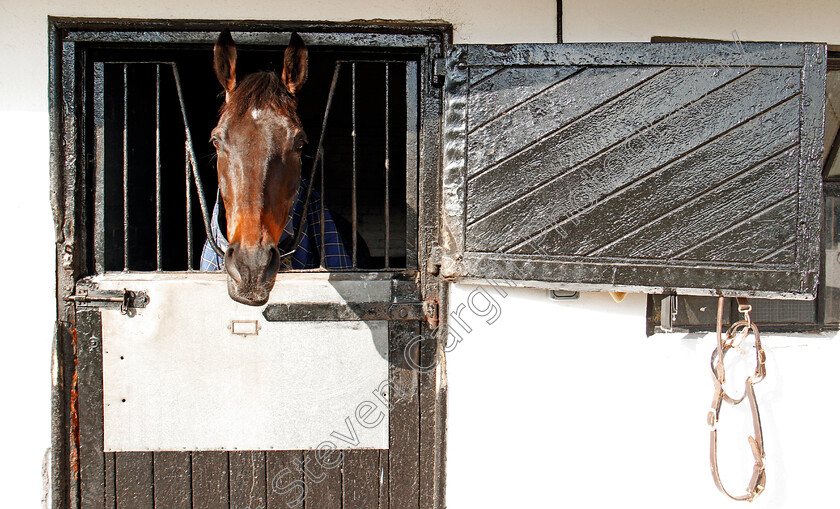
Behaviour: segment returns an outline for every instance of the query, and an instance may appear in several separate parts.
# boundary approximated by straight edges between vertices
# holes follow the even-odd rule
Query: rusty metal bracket
[[[142,291],[134,291],[126,289],[122,290],[102,290],[79,285],[75,294],[65,298],[65,300],[74,302],[77,306],[82,307],[115,308],[120,309],[121,313],[127,315],[133,315],[134,310],[138,308],[145,308],[150,300],[148,294]]]

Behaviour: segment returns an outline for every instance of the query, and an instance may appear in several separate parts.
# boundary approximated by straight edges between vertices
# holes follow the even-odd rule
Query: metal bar
[[[357,229],[358,225],[357,208],[357,144],[356,121],[356,64],[354,61],[351,65],[351,106],[352,128],[351,134],[352,140],[352,182],[351,186],[352,196],[352,267],[357,269]]]
[[[157,271],[162,270],[162,247],[161,214],[162,205],[161,194],[161,147],[160,143],[161,139],[160,124],[160,64],[156,65],[156,79],[155,114],[156,128],[155,151],[156,177],[156,265]]]
[[[127,134],[128,128],[128,64],[123,64],[123,85],[124,89],[123,102],[123,141],[122,145],[123,151],[123,210],[124,270],[128,272],[129,266],[129,218],[128,195],[128,138]]]
[[[323,147],[321,147],[320,170],[320,236],[321,240],[320,259],[320,267],[325,268],[326,253],[325,244],[326,246],[325,231],[325,175]]]
[[[418,268],[418,252],[417,248],[418,238],[418,184],[419,156],[418,158],[420,125],[418,121],[418,74],[418,63],[414,61],[405,62],[406,68],[405,74],[406,92],[406,136],[405,140],[406,146],[406,189],[405,193],[406,227],[405,251],[406,255],[406,268]]]
[[[309,205],[318,163],[323,155],[323,145],[329,114],[337,85],[341,65],[336,63],[328,96],[321,128],[318,145],[310,174],[305,201],[304,202],[302,219],[292,247],[288,252],[281,254],[281,258],[287,257],[293,254],[299,246],[306,228]]]
[[[104,223],[105,215],[105,192],[104,188],[105,176],[105,165],[104,96],[105,92],[104,83],[104,64],[100,62],[94,62],[94,104],[95,168],[94,201],[94,262],[95,271],[100,274],[105,271],[105,227]]]
[[[390,90],[389,82],[390,74],[390,64],[385,62],[385,159],[384,163],[385,169],[385,199],[384,204],[385,214],[385,238],[384,261],[384,268],[388,269],[390,266],[389,260],[390,236],[390,184],[389,180],[390,176],[390,152],[389,148],[390,114],[390,100],[389,96]]]
[[[268,322],[332,321],[363,321],[378,320],[401,321],[417,321],[426,319],[426,307],[423,302],[377,302],[355,303],[316,303],[312,302],[271,304],[264,309],[263,315]]]
[[[203,218],[206,235],[214,252],[221,257],[225,256],[217,244],[211,232],[210,219],[210,214],[207,206],[202,183],[198,171],[198,165],[193,146],[191,134],[187,117],[185,104],[180,77],[177,66],[173,63],[172,68],[185,130],[186,144],[190,162],[192,166],[194,180]]]
[[[191,172],[190,149],[189,142],[187,140],[185,150],[185,187],[186,209],[186,221],[187,243],[187,270],[193,270],[193,241],[192,224],[191,193],[190,180]]]

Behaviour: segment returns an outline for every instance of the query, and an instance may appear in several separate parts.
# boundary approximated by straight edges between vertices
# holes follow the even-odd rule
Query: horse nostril
[[[236,282],[241,283],[242,278],[240,273],[236,266],[235,260],[236,248],[232,243],[228,248],[225,253],[224,260],[225,267],[228,273]]]
[[[269,246],[269,251],[268,255],[269,257],[263,276],[263,281],[268,282],[278,273],[280,266],[280,254],[278,249],[275,245]]]

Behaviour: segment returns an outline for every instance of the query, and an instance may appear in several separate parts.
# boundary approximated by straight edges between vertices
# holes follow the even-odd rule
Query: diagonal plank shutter
[[[689,44],[457,45],[448,56],[444,109],[444,208],[442,274],[454,279],[511,279],[590,290],[622,289],[633,291],[813,298],[819,275],[820,175],[825,97],[826,49],[824,45],[787,43],[725,44],[693,43]]]

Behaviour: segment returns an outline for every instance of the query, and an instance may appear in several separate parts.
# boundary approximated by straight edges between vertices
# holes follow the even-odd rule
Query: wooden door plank
[[[420,385],[419,390],[420,405],[419,428],[419,483],[420,507],[426,509],[444,507],[444,488],[445,474],[443,456],[445,445],[446,387],[438,383],[437,377],[445,370],[444,351],[438,349],[438,343],[434,330],[429,329],[425,324],[420,324],[420,329],[425,338],[421,345],[419,365],[423,367],[419,374]]]
[[[111,452],[109,453],[105,453],[105,505],[106,509],[116,509],[116,453]]]
[[[261,451],[229,451],[230,469],[230,504],[232,508],[238,508],[265,509],[267,505],[266,482],[266,453]]]
[[[301,451],[266,451],[267,505],[268,509],[286,509],[303,507],[306,491],[302,468],[303,456]]]
[[[379,483],[378,506],[374,506],[380,509],[388,509],[389,506],[390,472],[389,464],[390,450],[379,450]]]
[[[678,259],[748,262],[758,258],[775,255],[781,250],[786,248],[793,253],[796,216],[796,197],[792,196],[741,223],[716,235],[711,236],[690,250],[680,255]]]
[[[677,257],[705,240],[713,233],[727,228],[760,213],[796,192],[797,177],[794,172],[785,172],[786,168],[796,167],[799,148],[792,148],[704,195],[704,199],[694,201],[670,214],[650,223],[634,233],[595,251],[598,255],[645,258],[668,258]],[[744,200],[744,190],[763,185],[767,189],[759,199]]]
[[[684,157],[665,166],[614,194],[599,201],[597,205],[581,210],[574,210],[572,216],[560,222],[547,232],[534,238],[532,242],[551,254],[571,254],[584,255],[651,222],[778,153],[796,143],[798,139],[797,129],[798,121],[791,109],[796,104],[791,102],[789,108],[775,108],[734,129]],[[534,249],[527,244],[511,252],[521,253]],[[743,150],[746,145],[751,150]]]
[[[192,505],[191,492],[191,454],[187,452],[167,452],[154,452],[154,489],[155,507],[171,509],[191,509]]]
[[[571,121],[587,113],[607,101],[625,92],[664,69],[659,67],[603,67],[585,69],[579,73],[558,83],[532,99],[521,104],[480,127],[470,134],[467,141],[470,155],[467,161],[467,175],[471,176],[516,153]],[[580,90],[588,90],[583,95]]]
[[[229,474],[228,453],[223,451],[198,451],[192,453],[192,489],[193,507],[200,507],[204,509],[229,509]]]
[[[467,209],[467,224],[472,223],[511,201],[524,192],[534,189],[566,169],[578,164],[652,125],[678,110],[694,102],[721,85],[727,84],[747,72],[746,68],[672,68],[653,77],[634,90],[602,105],[590,113],[564,126],[559,130],[536,142],[522,153],[493,165],[486,171],[470,179],[469,187],[470,198]]]
[[[94,509],[103,508],[105,503],[105,459],[103,449],[103,424],[101,324],[101,314],[96,310],[77,312],[77,351],[79,442],[80,484],[80,496],[83,507]]]
[[[737,126],[744,120],[745,111],[760,112],[787,101],[797,93],[797,88],[786,88],[786,82],[796,83],[796,69],[760,68],[707,95],[689,108],[680,110],[645,131],[651,140],[667,140],[667,143],[639,144],[635,137],[628,138],[593,157],[584,164],[569,168],[563,167],[563,154],[550,150],[544,154],[543,164],[554,165],[557,176],[467,227],[467,246],[470,251],[510,251],[546,229],[573,211],[565,210],[562,204],[573,193],[586,191],[586,197],[578,205],[582,208],[631,183],[638,178],[702,145]],[[791,99],[791,117],[797,118],[798,106]]]
[[[153,452],[121,452],[116,454],[116,507],[129,507],[133,509],[154,508],[154,497]]]
[[[379,504],[380,480],[380,450],[344,450],[342,493],[342,509],[362,509],[377,508]]]
[[[305,507],[322,509],[341,509],[342,497],[342,465],[341,454],[334,452],[328,457],[318,451],[303,451],[304,470],[304,478],[306,486]]]
[[[503,68],[480,82],[472,84],[470,88],[470,98],[468,122],[468,128],[471,132],[480,126],[505,112],[530,99],[581,69],[574,66],[548,66],[533,68]]]

